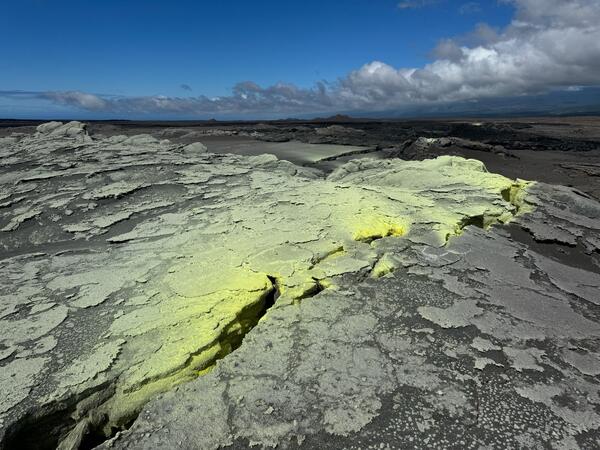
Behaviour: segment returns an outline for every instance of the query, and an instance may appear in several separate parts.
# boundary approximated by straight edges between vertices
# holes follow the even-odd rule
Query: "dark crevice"
[[[42,407],[35,413],[28,414],[10,426],[0,444],[0,450],[53,450],[61,447],[82,450],[91,450],[112,438],[119,432],[131,428],[144,405],[125,417],[110,417],[110,410],[102,412],[102,407],[106,405],[114,393],[114,386],[104,385],[61,402],[56,402]],[[257,302],[240,311],[237,323],[225,329],[220,340],[221,351],[206,365],[197,371],[198,376],[215,366],[217,362],[240,347],[245,337],[259,322],[276,302],[281,293],[277,278],[268,275],[271,285],[263,294]],[[94,405],[78,419],[74,418],[84,402],[96,396],[100,400],[90,402]],[[317,291],[325,289],[317,282]],[[190,368],[182,367],[181,372]],[[190,365],[194,355],[190,355]]]
[[[326,288],[318,279],[314,278],[313,279],[314,282],[313,286],[303,293],[303,294],[296,298],[296,300],[302,300],[308,298],[314,297],[315,296],[326,289]]]
[[[92,450],[103,444],[103,443],[112,438],[119,432],[129,429],[133,424],[139,415],[139,411],[125,423],[118,427],[111,427],[108,433],[104,431],[103,426],[106,425],[105,421],[93,426],[88,423],[81,438],[81,440],[77,448],[79,450]]]
[[[356,239],[357,242],[361,242],[366,244],[370,244],[375,241],[383,238],[383,236],[372,236],[368,237]]]
[[[276,277],[270,275],[266,275],[271,282],[272,288],[269,292],[264,301],[264,306],[263,311],[258,318],[257,323],[266,313],[275,303],[281,294],[281,289],[279,285],[279,282]]]
[[[461,220],[458,225],[458,229],[462,230],[468,226],[475,226],[479,228],[484,229],[485,228],[484,223],[484,216],[482,215],[475,215],[477,216],[466,217]]]
[[[392,231],[388,231],[388,232],[365,237],[362,237],[355,239],[358,242],[364,243],[369,245],[378,240],[380,240],[384,238],[389,237],[399,236],[398,234],[394,234]]]
[[[0,450],[55,450],[60,443],[76,426],[78,422],[74,418],[77,412],[78,403],[83,400],[97,396],[104,399],[108,398],[115,392],[112,385],[103,384],[64,400],[52,402],[28,413],[19,420],[8,427],[4,436],[0,443]]]
[[[481,215],[472,216],[464,217],[456,224],[454,233],[447,233],[445,236],[445,245],[447,245],[452,237],[462,234],[465,229],[470,226],[474,226],[486,230],[485,217],[482,213]]]
[[[70,416],[75,409],[73,405],[70,407],[49,412],[45,415],[31,414],[24,417],[10,427],[7,431],[0,448],[3,450],[51,450],[56,449],[62,435],[66,434],[68,430],[75,426],[75,422]]]

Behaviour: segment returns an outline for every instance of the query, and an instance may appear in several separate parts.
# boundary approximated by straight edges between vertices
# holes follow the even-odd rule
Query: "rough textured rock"
[[[47,447],[198,448],[251,445],[312,448],[388,446],[491,448],[544,446],[594,448],[600,426],[598,264],[600,205],[570,189],[523,182],[487,172],[481,162],[446,156],[424,161],[354,159],[327,176],[270,156],[250,157],[210,154],[146,136],[92,140],[78,124],[45,124],[34,134],[1,141],[1,197],[0,326],[7,331],[0,336],[0,386],[6,394],[0,406],[0,438],[4,448],[35,448],[41,432]],[[572,254],[547,252],[549,242],[572,249]]]

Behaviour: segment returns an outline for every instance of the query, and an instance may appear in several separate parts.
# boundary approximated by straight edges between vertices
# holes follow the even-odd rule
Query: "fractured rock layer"
[[[42,125],[34,135],[0,140],[2,201],[1,326],[7,330],[1,341],[2,389],[10,394],[0,400],[0,425],[4,446],[22,444],[31,430],[44,425],[48,442],[36,448],[89,448],[131,424],[145,403],[162,392],[171,392],[155,406],[161,418],[137,419],[130,435],[124,434],[115,443],[152,448],[184,439],[190,448],[224,445],[242,438],[265,445],[307,435],[347,436],[370,423],[380,409],[380,396],[393,395],[403,385],[401,378],[387,379],[396,364],[391,356],[409,344],[385,333],[374,335],[382,319],[392,332],[394,322],[375,301],[391,302],[396,277],[427,276],[422,288],[431,293],[430,301],[405,301],[409,316],[424,321],[419,337],[433,335],[472,326],[506,355],[505,365],[483,352],[475,362],[477,372],[499,364],[521,372],[545,370],[543,357],[551,352],[523,345],[529,338],[571,343],[559,356],[594,375],[596,355],[585,351],[598,336],[594,308],[570,306],[576,297],[591,304],[600,283],[589,272],[574,268],[567,272],[542,255],[524,253],[525,247],[496,231],[473,231],[516,220],[537,237],[551,233],[542,224],[549,215],[563,222],[559,239],[598,250],[597,204],[576,198],[575,207],[564,210],[561,203],[576,197],[568,190],[559,195],[543,185],[530,186],[487,172],[480,162],[450,156],[419,162],[365,159],[352,161],[326,177],[270,156],[249,157],[208,154],[202,146],[181,146],[144,135],[91,140],[81,124]],[[223,388],[258,397],[284,377],[293,378],[285,387],[291,409],[307,400],[302,387],[319,379],[321,372],[341,379],[358,377],[361,393],[348,397],[344,387],[332,405],[291,426],[292,409],[267,428],[242,413],[233,424],[221,415]],[[136,431],[165,423],[170,430],[186,403],[171,389],[202,374],[202,378],[179,388],[194,391],[194,403],[203,406],[203,419],[195,427],[186,422],[186,438],[177,427],[161,441],[151,432],[147,441]],[[321,371],[318,354],[345,354],[336,342],[365,343],[362,376],[348,360],[344,376],[335,367]],[[216,361],[233,351],[278,296],[276,306],[249,336],[257,336],[215,367]],[[597,428],[592,406],[585,427],[564,427],[564,438]],[[244,377],[268,376],[259,390],[250,380],[235,379],[239,359]],[[526,398],[550,395],[526,385],[519,388]],[[389,339],[378,353],[369,348],[371,339]],[[310,319],[302,333],[303,313],[313,310],[317,329]],[[427,368],[421,375],[435,386],[440,378]],[[278,348],[266,352],[262,336],[271,336]],[[528,305],[513,300],[523,288],[528,292]],[[348,412],[348,404],[357,401],[365,406],[360,413]],[[299,357],[293,370],[275,363]],[[359,308],[361,303],[366,313],[344,315],[343,310]],[[565,322],[550,331],[552,316]],[[250,352],[265,365],[249,362]],[[435,366],[423,353],[417,360]],[[165,414],[164,401],[174,401]]]
[[[251,333],[239,350],[222,361],[213,372],[149,403],[129,431],[120,435],[103,448],[148,449],[177,445],[182,448],[244,448],[250,445],[291,448],[544,448],[597,448],[600,434],[600,310],[597,304],[600,281],[597,245],[586,257],[593,270],[579,269],[553,257],[547,257],[511,236],[520,221],[544,239],[545,221],[575,234],[578,248],[591,247],[600,230],[600,205],[565,190],[539,184],[529,188],[526,199],[537,205],[533,213],[518,216],[508,228],[496,227],[486,231],[470,226],[442,247],[406,237],[381,239],[372,244],[393,262],[397,270],[378,279],[351,280],[338,290],[328,289],[296,306],[273,308],[268,321]]]

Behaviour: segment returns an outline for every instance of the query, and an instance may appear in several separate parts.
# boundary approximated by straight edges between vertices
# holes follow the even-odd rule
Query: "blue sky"
[[[298,113],[314,110],[373,110],[394,108],[394,104],[361,103],[361,92],[370,90],[361,84],[352,102],[346,101],[348,95],[339,93],[344,82],[355,83],[352,74],[358,74],[368,64],[381,61],[385,66],[368,66],[379,81],[384,75],[387,90],[392,80],[385,70],[420,69],[441,59],[454,58],[440,52],[439,43],[450,42],[454,47],[477,48],[491,34],[502,34],[531,0],[482,0],[478,1],[426,0],[401,1],[369,0],[280,2],[276,1],[127,1],[7,0],[2,3],[0,17],[0,38],[4,44],[0,66],[0,116],[27,116],[47,112],[104,116],[175,115],[195,117],[226,114],[268,113],[269,102],[281,97],[281,92],[258,92],[261,98],[250,105],[225,105],[206,106],[206,99],[229,98],[236,83],[250,81],[263,88],[285,83],[299,90],[293,100],[273,106],[274,111],[296,112],[291,105],[298,104]],[[173,104],[149,107],[150,100],[158,96],[170,99],[204,99],[179,111]],[[315,100],[315,82],[326,81],[327,101]],[[74,95],[60,95],[67,92],[98,96],[101,102],[84,102]],[[396,103],[401,107],[417,97],[403,95]],[[440,95],[440,101],[453,101],[453,97]],[[312,96],[310,101],[298,100],[300,95]],[[127,98],[146,99],[129,104]],[[239,99],[246,100],[248,93],[241,93]],[[395,89],[402,89],[395,79]],[[57,93],[44,98],[43,93]],[[124,100],[116,104],[113,98]]]

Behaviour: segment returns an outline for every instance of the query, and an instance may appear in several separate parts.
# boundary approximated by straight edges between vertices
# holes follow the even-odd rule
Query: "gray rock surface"
[[[241,348],[220,363],[215,371],[148,404],[132,428],[104,446],[118,448],[160,448],[175,444],[185,448],[208,448],[231,445],[238,449],[252,444],[298,448],[598,448],[600,420],[599,351],[600,317],[597,305],[600,282],[595,255],[593,271],[577,269],[533,251],[500,227],[487,231],[469,226],[460,237],[453,238],[443,247],[383,240],[377,242],[401,262],[398,270],[379,279],[367,279],[340,292],[325,291],[297,306],[273,307],[266,321],[250,333]],[[539,184],[529,188],[528,199],[540,201],[535,214],[550,223],[560,223],[579,233],[579,246],[598,232],[599,205],[566,190]],[[567,289],[552,279],[570,279]],[[524,215],[516,220],[529,223],[532,216]],[[577,271],[579,278],[569,277],[567,271]],[[563,205],[558,217],[556,206]]]
[[[349,162],[328,176],[269,156],[251,157],[212,154],[146,136],[91,140],[81,123],[41,125],[35,134],[0,141],[0,238],[0,388],[0,440],[2,448],[204,448],[257,446],[291,448],[598,448],[600,421],[600,265],[600,204],[570,188],[512,181],[487,172],[480,162],[451,157],[419,162],[362,159]]]

